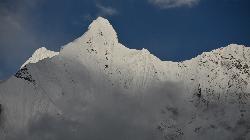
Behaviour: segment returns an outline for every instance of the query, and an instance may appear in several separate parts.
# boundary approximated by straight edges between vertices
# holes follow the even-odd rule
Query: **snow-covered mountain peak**
[[[44,115],[49,116],[58,123],[61,120],[82,124],[85,126],[85,119],[92,118],[84,115],[91,114],[92,110],[99,110],[100,106],[106,108],[106,102],[112,102],[116,100],[113,95],[118,98],[122,97],[122,104],[126,97],[139,97],[142,105],[144,106],[148,98],[152,98],[152,105],[145,106],[147,109],[153,107],[150,116],[155,114],[158,126],[153,126],[153,130],[159,129],[167,139],[189,139],[190,134],[198,137],[193,139],[201,139],[206,132],[209,137],[216,132],[216,135],[220,136],[222,132],[228,135],[239,128],[240,131],[249,133],[249,127],[241,124],[249,124],[250,88],[250,48],[241,45],[233,44],[209,52],[205,52],[192,59],[181,62],[162,61],[152,54],[146,49],[136,50],[127,48],[118,42],[117,35],[109,21],[101,17],[99,17],[91,23],[87,32],[79,38],[62,47],[60,53],[51,51],[43,47],[36,50],[30,59],[24,63],[19,71],[9,79],[4,82],[0,80],[0,139],[5,139],[9,135],[15,134],[21,130],[28,131],[30,122],[34,121],[37,127],[37,120],[42,119],[42,124]],[[120,110],[126,113],[126,110],[120,107],[113,112]],[[108,109],[105,113],[113,115],[112,110]],[[100,98],[112,98],[104,102]],[[120,99],[117,103],[111,106],[120,106]],[[159,107],[154,105],[158,102],[162,102]],[[134,109],[134,101],[130,102]],[[78,127],[69,127],[74,128],[78,132]],[[95,108],[89,107],[92,103]],[[36,63],[32,65],[26,65],[30,63]],[[135,114],[136,119],[139,114]],[[133,113],[127,112],[128,115]],[[147,96],[151,94],[155,96]],[[180,96],[181,100],[177,100]],[[234,111],[230,110],[234,107]],[[118,113],[118,117],[122,116]],[[161,116],[165,118],[157,118]],[[36,62],[43,60],[39,63]]]
[[[121,46],[123,45],[119,44],[117,34],[113,27],[107,19],[100,17],[99,17],[91,23],[88,28],[88,29],[82,36],[62,47],[62,50],[59,52],[63,54],[68,53],[72,54],[70,55],[74,55],[78,54],[78,52],[86,51],[93,54],[99,54],[97,55],[103,54],[103,52],[109,51],[113,48],[122,48]]]
[[[143,48],[141,51],[146,54],[150,54],[150,53],[147,49]]]
[[[113,27],[107,19],[100,17],[99,17],[91,23],[88,28],[88,32],[93,35],[97,35],[106,39],[109,41],[114,41],[116,43],[118,42],[117,35],[117,34]]]
[[[59,54],[59,52],[57,52],[51,51],[45,48],[46,47],[42,47],[38,49],[33,53],[32,57],[31,57],[20,67],[22,68],[26,65],[30,63],[37,63],[37,62],[46,58],[51,58]]]
[[[104,26],[111,28],[111,30],[114,30],[112,26],[108,20],[102,17],[98,17],[97,19],[93,20],[94,21],[90,24],[89,29],[92,27],[94,28],[98,27],[96,28],[101,27],[106,27]]]

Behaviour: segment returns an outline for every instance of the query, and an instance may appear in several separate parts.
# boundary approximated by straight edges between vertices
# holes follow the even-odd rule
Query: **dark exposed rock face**
[[[32,83],[35,84],[35,80],[33,79],[31,74],[30,74],[28,69],[27,66],[25,66],[19,70],[15,75],[15,77],[23,79]]]

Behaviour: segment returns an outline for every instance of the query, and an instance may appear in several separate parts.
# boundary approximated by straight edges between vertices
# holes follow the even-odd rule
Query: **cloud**
[[[6,139],[15,140],[23,139],[30,140],[70,140],[68,139],[79,140],[83,139],[92,140],[98,140],[102,139],[115,140],[125,139],[132,140],[154,140],[173,139],[201,139],[205,140],[216,139],[226,140],[241,139],[250,139],[249,131],[250,123],[249,114],[244,118],[239,119],[239,110],[237,105],[215,104],[211,104],[209,108],[196,107],[190,102],[186,98],[183,91],[181,91],[182,87],[177,85],[179,83],[170,83],[166,82],[154,87],[151,87],[144,91],[126,92],[119,89],[105,89],[101,86],[94,87],[100,89],[94,89],[91,100],[86,102],[77,96],[72,98],[66,102],[63,109],[64,113],[64,117],[60,118],[46,114],[42,116],[37,120],[33,120],[29,125],[27,131],[21,131],[16,135],[12,135]]]
[[[174,85],[170,86],[171,84],[166,83],[165,85],[158,90],[152,87],[149,91],[146,91],[140,95],[134,96],[132,92],[128,93],[122,91],[118,89],[104,89],[101,87],[92,93],[93,97],[92,102],[84,102],[79,99],[79,97],[73,97],[63,108],[65,114],[63,118],[59,118],[45,114],[41,118],[30,123],[27,133],[21,131],[18,135],[12,135],[7,139],[13,140],[19,139],[34,140],[32,139],[41,140],[48,140],[52,139],[57,140],[67,140],[71,139],[78,140],[84,139],[91,140],[101,140],[99,139],[116,140],[124,139],[133,140],[162,140],[163,136],[161,132],[158,128],[159,123],[158,120],[165,120],[166,115],[160,111],[169,105],[173,106],[184,103],[184,101],[172,102],[171,99],[177,100],[178,96],[173,96],[178,90]]]
[[[118,11],[114,8],[109,6],[105,6],[99,3],[97,3],[96,6],[98,8],[99,12],[98,11],[98,16],[111,16],[119,14],[118,13]]]
[[[175,8],[180,7],[190,7],[194,6],[198,4],[200,0],[148,0],[148,2],[163,9]]]

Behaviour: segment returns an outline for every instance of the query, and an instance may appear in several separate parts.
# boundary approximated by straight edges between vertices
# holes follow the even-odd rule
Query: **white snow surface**
[[[48,50],[44,47],[42,47],[38,49],[33,53],[32,57],[31,57],[20,67],[22,68],[26,65],[30,63],[37,63],[37,62],[46,58],[51,58],[59,54],[59,52],[56,52]]]
[[[48,114],[56,118],[70,118],[70,120],[77,120],[81,118],[81,115],[72,115],[74,110],[87,110],[87,108],[76,106],[72,106],[77,103],[84,104],[95,101],[94,92],[99,96],[103,92],[109,92],[114,89],[118,89],[122,93],[137,97],[144,94],[147,94],[152,86],[165,84],[169,82],[181,84],[184,92],[185,100],[192,103],[196,109],[191,110],[192,114],[188,123],[181,122],[179,125],[178,120],[166,118],[165,120],[159,120],[159,128],[164,134],[166,139],[207,139],[214,135],[219,139],[250,138],[249,129],[242,131],[232,136],[233,132],[237,130],[236,124],[245,117],[249,119],[250,89],[250,74],[249,70],[250,62],[250,49],[242,45],[232,44],[222,48],[203,53],[194,58],[182,62],[162,61],[153,55],[146,49],[139,50],[129,49],[118,42],[117,34],[107,19],[100,17],[91,23],[87,32],[77,39],[63,46],[60,52],[56,52],[50,51],[45,48],[41,48],[36,51],[29,60],[24,63],[18,73],[7,80],[0,84],[0,103],[3,108],[0,121],[0,138],[7,139],[9,134],[13,133],[17,133],[27,127],[31,120],[38,120],[44,114]],[[237,108],[234,112],[222,107],[222,111],[215,115],[201,115],[211,104],[212,112],[216,114],[215,105],[232,105]],[[66,106],[71,106],[70,112]],[[209,123],[204,123],[209,120]]]

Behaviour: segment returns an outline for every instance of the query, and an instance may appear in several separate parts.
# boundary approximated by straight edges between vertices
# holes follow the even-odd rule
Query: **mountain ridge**
[[[217,49],[210,52],[205,52],[192,59],[179,62],[166,61],[162,61],[151,53],[146,49],[139,50],[127,48],[118,42],[117,34],[108,20],[98,17],[89,27],[88,31],[78,38],[62,47],[61,52],[53,52],[43,48],[39,49],[24,65],[16,74],[4,82],[0,84],[0,103],[4,110],[1,114],[0,128],[4,130],[0,132],[0,137],[7,139],[8,134],[14,133],[22,130],[26,131],[32,121],[40,120],[44,114],[48,115],[57,120],[78,120],[82,121],[81,117],[87,109],[85,105],[96,101],[103,95],[105,99],[112,92],[131,98],[142,97],[142,105],[145,98],[155,92],[155,96],[161,99],[158,95],[164,93],[175,93],[160,100],[169,104],[172,95],[183,96],[183,100],[178,99],[173,105],[159,108],[160,116],[166,114],[171,116],[158,120],[160,124],[157,128],[168,138],[177,139],[191,135],[198,136],[203,135],[203,133],[197,134],[198,129],[209,134],[217,132],[217,128],[226,133],[231,132],[231,128],[244,127],[242,133],[249,130],[247,126],[243,126],[237,123],[243,120],[248,122],[250,98],[250,75],[249,71],[250,61],[250,49],[241,45],[237,45],[233,44],[226,47]],[[187,110],[190,111],[187,116],[179,120],[175,118]],[[232,105],[235,108],[234,112],[228,110]],[[173,90],[165,90],[166,87],[174,87]],[[200,120],[207,123],[201,127]],[[203,112],[210,114],[209,119]],[[233,122],[230,116],[236,117]],[[180,90],[178,86],[173,85],[181,85]],[[194,109],[185,108],[187,106]],[[223,124],[225,120],[228,124]]]
[[[233,44],[207,52],[205,52],[189,60],[179,62],[167,61],[163,61],[152,54],[146,49],[139,50],[127,48],[118,42],[117,34],[116,33],[109,21],[103,18],[99,17],[90,24],[87,32],[77,39],[65,45],[55,56],[61,55],[74,61],[76,60],[88,68],[99,73],[104,73],[109,80],[115,83],[111,83],[121,85],[127,89],[132,88],[144,88],[150,85],[152,81],[184,81],[191,86],[186,88],[190,92],[195,92],[193,86],[198,79],[197,78],[196,73],[210,73],[217,76],[212,79],[209,75],[205,76],[199,77],[200,81],[204,80],[201,85],[196,84],[202,86],[201,92],[207,90],[207,86],[212,84],[204,81],[216,81],[217,85],[219,82],[219,78],[218,73],[221,73],[226,76],[225,74],[228,69],[224,70],[227,65],[231,65],[231,70],[229,78],[221,77],[220,80],[227,79],[226,83],[229,83],[231,77],[236,74],[240,79],[246,83],[249,79],[248,67],[250,62],[246,60],[250,60],[250,49],[242,45]],[[217,90],[221,92],[228,85],[220,85]],[[139,84],[134,77],[138,77],[140,82]],[[127,72],[132,75],[128,77]],[[248,85],[245,90],[250,89]],[[109,33],[113,34],[109,37]],[[240,64],[243,60],[244,64]],[[245,69],[239,71],[240,68]],[[223,63],[229,63],[226,65]]]
[[[86,38],[87,34],[98,34],[102,36],[106,39],[107,39],[107,37],[109,42],[118,43],[118,39],[117,34],[113,27],[107,19],[100,17],[99,17],[91,23],[88,28],[88,32],[87,30],[82,36],[67,44],[62,47],[62,49],[65,47],[70,46],[72,43],[77,42],[82,42],[82,44],[87,43],[85,42],[90,43],[91,38],[95,37],[93,36],[89,37],[90,40],[83,42],[84,38]],[[162,60],[160,61],[167,62],[177,62],[175,63],[191,60],[205,53],[211,53],[215,51],[221,51],[236,48],[240,48],[238,49],[242,50],[242,48],[247,48],[246,46],[242,45],[234,44],[230,44],[230,45],[216,49],[210,51],[204,52],[198,55],[193,58],[181,61],[174,61]],[[45,55],[40,58],[34,58],[37,56],[31,57],[31,58],[39,60],[46,58],[49,58],[58,54],[60,51],[59,52],[55,52],[51,51],[44,47],[41,47],[36,50],[33,55],[36,55],[37,51],[38,52]],[[140,51],[144,51],[150,54],[151,54],[147,49],[144,48]],[[30,62],[29,61],[28,59],[21,67],[22,67],[26,64]],[[121,46],[126,48],[127,49],[126,47],[121,44],[122,45],[116,45],[120,47],[122,47]],[[129,50],[134,50],[139,51],[141,50],[131,49]],[[159,58],[156,56],[152,54],[155,57]]]

